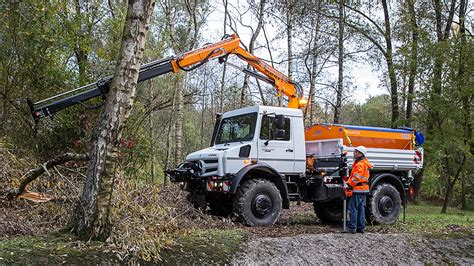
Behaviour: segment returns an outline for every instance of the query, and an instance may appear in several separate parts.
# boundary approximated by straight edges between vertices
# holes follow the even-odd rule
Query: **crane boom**
[[[280,92],[289,97],[288,108],[299,108],[303,93],[300,86],[292,81],[285,75],[266,63],[261,59],[253,55],[240,46],[240,39],[237,34],[233,34],[216,43],[207,45],[195,50],[184,53],[176,56],[158,60],[140,66],[138,83],[171,72],[176,73],[180,71],[190,71],[195,69],[212,59],[221,58],[220,62],[226,62],[228,56],[234,54],[240,59],[245,61],[249,64],[257,71],[263,74],[253,73],[248,73],[254,76],[270,83]],[[112,77],[110,76],[87,85],[57,95],[35,103],[28,97],[27,101],[33,117],[36,122],[45,117],[50,116],[59,111],[75,104],[84,104],[85,101],[99,97],[105,98],[108,92]]]

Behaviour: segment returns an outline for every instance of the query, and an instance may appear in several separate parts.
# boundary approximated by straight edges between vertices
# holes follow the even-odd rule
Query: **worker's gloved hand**
[[[353,187],[349,185],[346,183],[344,183],[344,188],[345,196],[347,197],[351,197],[353,193]]]

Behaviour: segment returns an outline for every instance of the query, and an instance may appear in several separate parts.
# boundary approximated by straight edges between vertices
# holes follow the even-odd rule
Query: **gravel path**
[[[377,233],[355,234],[325,233],[321,234],[300,235],[288,237],[262,237],[251,239],[246,249],[234,257],[232,264],[351,264],[410,264],[441,263],[474,264],[474,239],[472,235],[454,238],[442,237],[432,237],[404,234],[383,234]],[[351,247],[360,247],[354,249]]]

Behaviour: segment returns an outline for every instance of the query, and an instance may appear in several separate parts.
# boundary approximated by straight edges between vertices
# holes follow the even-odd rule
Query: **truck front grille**
[[[192,161],[190,162],[195,163],[201,166],[202,167],[201,171],[201,175],[206,175],[217,174],[218,168],[218,160],[217,158],[215,159],[206,159],[199,161]]]

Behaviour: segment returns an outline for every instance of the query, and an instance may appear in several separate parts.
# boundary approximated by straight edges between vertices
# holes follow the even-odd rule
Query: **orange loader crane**
[[[218,58],[220,63],[226,63],[241,70],[245,73],[256,78],[272,84],[279,93],[288,96],[288,108],[298,108],[304,105],[306,101],[303,98],[303,90],[299,84],[291,80],[285,75],[266,63],[260,58],[256,57],[240,46],[240,39],[236,33],[231,35],[225,35],[221,41],[212,44],[206,45],[198,49],[187,52],[180,55],[155,61],[145,64],[140,67],[138,83],[170,72],[175,73],[182,71],[191,71],[201,66],[210,60]],[[87,107],[84,102],[91,99],[99,97],[105,98],[108,92],[113,77],[109,76],[93,83],[74,89],[34,103],[30,98],[26,99],[35,122],[45,117],[50,116],[59,111],[75,104],[81,104]],[[227,57],[233,54],[253,67],[257,72],[239,67],[227,62]]]

